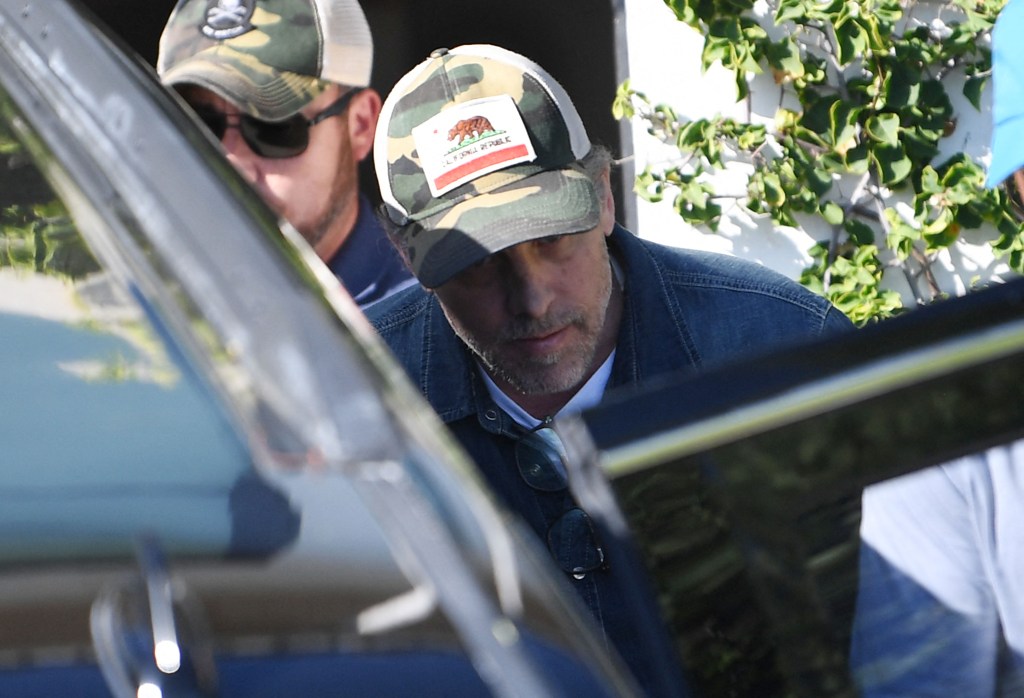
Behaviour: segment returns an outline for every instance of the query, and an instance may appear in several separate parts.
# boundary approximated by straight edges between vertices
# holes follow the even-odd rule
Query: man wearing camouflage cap
[[[222,144],[228,159],[276,213],[293,225],[334,272],[358,304],[367,305],[412,282],[408,270],[386,240],[367,198],[358,191],[358,163],[369,155],[381,104],[379,95],[369,87],[373,48],[369,27],[357,0],[179,0],[162,33],[157,68],[162,81],[178,90]]]
[[[533,61],[494,46],[480,45],[438,50],[398,82],[383,105],[373,156],[392,238],[423,287],[404,290],[368,310],[369,317],[411,377],[476,462],[496,491],[539,535],[625,661],[648,690],[661,696],[684,692],[663,681],[658,658],[648,651],[626,597],[638,590],[624,586],[585,514],[572,500],[551,419],[596,404],[609,389],[634,385],[675,371],[693,371],[743,355],[849,328],[851,323],[829,304],[794,282],[757,265],[726,256],[674,249],[643,241],[615,223],[607,150],[592,146],[577,111],[561,86]]]

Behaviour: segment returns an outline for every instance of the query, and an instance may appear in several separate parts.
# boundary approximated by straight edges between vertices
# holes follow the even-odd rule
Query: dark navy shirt
[[[393,293],[414,284],[415,280],[397,252],[389,241],[374,212],[372,206],[364,194],[360,194],[360,207],[356,222],[349,236],[327,265],[358,304],[364,307]]]

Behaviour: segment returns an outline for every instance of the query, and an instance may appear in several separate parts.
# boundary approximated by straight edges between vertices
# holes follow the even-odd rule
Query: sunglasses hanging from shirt
[[[549,527],[546,538],[549,550],[562,570],[581,580],[587,573],[605,567],[606,562],[603,548],[599,543],[594,525],[587,513],[577,506],[564,511]],[[523,435],[516,444],[516,460],[520,475],[527,485],[536,490],[547,492],[560,492],[568,489],[568,475],[565,461],[564,446],[554,429],[543,425]]]
[[[343,112],[351,100],[363,88],[356,88],[348,91],[320,112],[310,118],[297,114],[285,120],[277,122],[263,121],[247,114],[226,114],[207,105],[194,105],[193,110],[217,139],[222,141],[229,128],[237,128],[249,148],[258,156],[270,159],[281,159],[294,157],[303,153],[308,147],[310,129],[318,123]]]

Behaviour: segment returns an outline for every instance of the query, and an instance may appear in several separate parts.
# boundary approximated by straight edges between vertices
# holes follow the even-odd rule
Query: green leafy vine
[[[900,2],[896,0],[774,0],[756,5],[750,0],[664,0],[679,20],[704,34],[703,69],[717,63],[734,73],[738,98],[749,97],[751,75],[770,74],[785,93],[771,125],[724,118],[685,120],[669,105],[653,103],[627,81],[620,86],[613,109],[617,118],[641,118],[651,135],[681,151],[677,165],[645,168],[634,184],[639,195],[653,203],[670,197],[681,219],[703,230],[717,232],[725,199],[739,202],[753,214],[768,215],[776,226],[808,227],[800,223],[819,219],[831,234],[811,249],[812,265],[803,272],[800,282],[830,299],[860,325],[905,311],[903,298],[882,284],[887,269],[903,272],[918,304],[944,297],[932,271],[940,252],[957,243],[965,229],[995,231],[987,241],[1014,272],[1024,272],[1024,237],[1003,191],[985,189],[983,166],[962,152],[937,162],[941,141],[955,133],[958,120],[948,94],[954,84],[977,110],[992,66],[987,36],[1005,0],[955,0],[945,4]],[[747,190],[740,196],[717,194],[711,177],[732,162],[748,167]],[[899,191],[910,206],[899,208],[893,195]]]

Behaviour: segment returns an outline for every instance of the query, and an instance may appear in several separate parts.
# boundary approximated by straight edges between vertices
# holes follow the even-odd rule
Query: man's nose
[[[229,125],[222,139],[222,145],[227,159],[246,180],[251,183],[256,182],[258,175],[258,157],[251,149],[245,141],[238,127]]]
[[[552,270],[538,255],[528,250],[513,248],[505,251],[504,273],[509,310],[513,315],[522,315],[539,318],[547,314],[556,294],[553,287]]]

